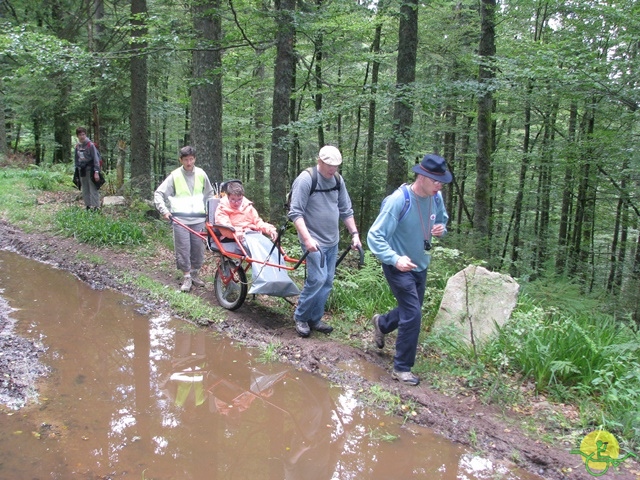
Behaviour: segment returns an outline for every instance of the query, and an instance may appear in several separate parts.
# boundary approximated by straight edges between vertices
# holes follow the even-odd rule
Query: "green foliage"
[[[551,305],[556,309],[569,314],[578,314],[581,312],[598,311],[602,304],[602,299],[595,296],[589,296],[584,294],[583,289],[578,283],[565,278],[549,277],[545,277],[532,282],[527,282],[522,285],[521,293],[529,298],[533,302],[538,305]]]
[[[55,219],[60,233],[66,236],[72,236],[80,242],[103,246],[123,246],[140,245],[146,240],[143,230],[135,220],[121,219],[115,220],[110,217],[97,212],[84,210],[76,207],[70,207],[57,212]]]
[[[272,363],[278,361],[279,357],[278,352],[282,346],[281,342],[276,340],[267,344],[261,348],[261,352],[257,360],[261,363]]]
[[[36,190],[47,191],[57,191],[69,186],[71,181],[72,174],[68,171],[68,166],[60,165],[45,167],[40,167],[33,165],[24,171],[23,175],[26,180],[29,187]]]
[[[327,305],[327,310],[338,311],[357,311],[366,318],[370,318],[374,313],[387,311],[395,306],[395,299],[390,291],[379,263],[370,251],[365,251],[365,265],[360,268],[348,267],[345,261],[337,270],[332,292]]]
[[[211,322],[220,322],[224,317],[221,307],[213,307],[205,300],[197,296],[185,294],[176,289],[172,289],[145,276],[140,276],[130,280],[137,286],[147,291],[154,300],[167,302],[172,310],[176,312],[177,314],[193,321],[199,325],[206,326]]]
[[[0,206],[1,204],[8,214],[17,204],[25,202],[26,197],[32,197],[26,202],[34,203],[33,197],[35,196],[32,190],[29,195],[25,195],[27,192],[26,183],[24,180],[24,171],[11,168],[3,168],[0,172]]]
[[[487,344],[483,351],[484,359],[495,367],[514,372],[519,372],[534,380],[538,391],[547,392],[561,401],[572,401],[583,398],[590,398],[601,406],[606,428],[640,441],[640,415],[637,408],[640,403],[640,335],[632,325],[610,316],[586,311],[567,314],[553,307],[544,308],[525,301],[514,314],[510,322],[500,329],[498,337]],[[592,422],[599,426],[601,419],[592,417]]]

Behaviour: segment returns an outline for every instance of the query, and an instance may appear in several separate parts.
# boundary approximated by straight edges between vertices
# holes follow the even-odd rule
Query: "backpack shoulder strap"
[[[313,167],[309,167],[305,170],[311,177],[312,182],[311,184],[311,188],[309,194],[309,195],[313,194],[316,190],[317,182],[317,168],[318,167],[314,166]]]
[[[309,194],[310,195],[315,192],[319,192],[321,193],[335,191],[335,190],[339,191],[341,186],[341,177],[339,173],[335,171],[334,178],[336,183],[333,187],[329,189],[325,189],[317,190],[317,181],[318,177],[317,166],[313,166],[306,169],[307,173],[311,176],[312,181],[311,188]]]
[[[411,196],[409,190],[409,186],[405,183],[399,187],[400,189],[403,193],[404,198],[404,202],[399,218],[400,222],[408,211],[411,205]]]

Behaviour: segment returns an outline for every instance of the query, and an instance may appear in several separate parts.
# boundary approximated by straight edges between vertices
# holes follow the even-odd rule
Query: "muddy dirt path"
[[[282,357],[301,369],[319,374],[338,384],[366,390],[374,383],[399,394],[405,401],[412,401],[419,405],[414,421],[448,438],[481,452],[497,462],[508,464],[515,463],[523,469],[549,479],[591,479],[578,456],[568,452],[576,446],[563,441],[553,445],[534,440],[521,426],[527,418],[515,412],[501,410],[494,406],[482,404],[474,395],[449,397],[430,389],[426,382],[417,387],[401,386],[386,374],[372,380],[337,367],[337,365],[352,362],[368,364],[388,371],[392,358],[392,349],[381,353],[376,349],[361,350],[332,341],[330,337],[318,336],[302,339],[297,336],[290,319],[276,314],[255,302],[248,302],[237,312],[229,312],[225,321],[208,327],[252,346],[259,346],[278,340],[282,345],[280,353]],[[149,267],[150,263],[135,262],[131,257],[123,253],[79,244],[73,240],[41,234],[27,234],[0,219],[0,247],[70,272],[96,289],[110,288],[129,295],[154,307],[145,294],[125,282],[123,272],[146,275],[165,284],[178,286],[174,278]],[[23,341],[13,341],[2,344],[4,356],[12,350],[30,352],[30,358],[36,358],[40,347]],[[635,464],[608,474],[620,479],[640,480],[636,470],[640,470]],[[96,257],[107,258],[109,263],[100,265],[78,259]],[[199,293],[215,304],[213,292],[209,289]],[[0,378],[7,374],[8,364],[0,361]],[[14,396],[20,394],[20,388],[14,386]],[[0,319],[7,317],[0,312]]]

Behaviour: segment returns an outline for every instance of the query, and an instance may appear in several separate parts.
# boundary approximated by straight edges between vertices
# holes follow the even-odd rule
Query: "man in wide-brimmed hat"
[[[397,329],[396,351],[392,376],[401,382],[410,385],[418,385],[420,379],[410,371],[414,365],[421,324],[421,313],[426,285],[427,272],[431,258],[432,236],[440,237],[445,234],[448,217],[440,191],[443,185],[452,181],[452,175],[442,157],[429,153],[412,169],[417,175],[414,183],[403,186],[386,198],[379,214],[368,233],[368,245],[373,254],[382,262],[383,272],[393,294],[399,305],[386,314],[373,315],[374,341],[379,349],[385,348],[385,335]]]

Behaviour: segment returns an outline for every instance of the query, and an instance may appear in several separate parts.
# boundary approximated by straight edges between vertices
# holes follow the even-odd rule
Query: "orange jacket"
[[[223,196],[220,201],[215,212],[215,223],[221,225],[232,226],[235,230],[237,234],[244,234],[245,231],[250,230],[257,231],[269,235],[278,231],[273,225],[262,220],[259,215],[252,202],[244,196],[240,206],[237,210],[232,208],[227,197]]]

